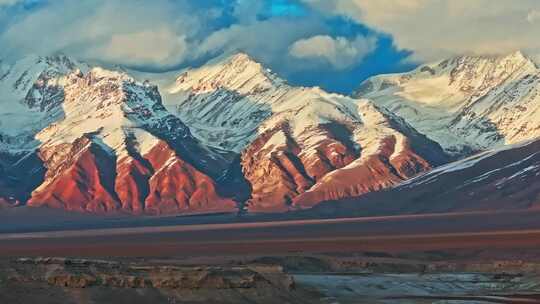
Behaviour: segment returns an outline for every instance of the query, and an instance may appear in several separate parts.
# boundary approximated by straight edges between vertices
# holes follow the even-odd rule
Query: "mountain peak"
[[[229,64],[239,64],[252,65],[263,66],[251,56],[244,52],[238,52],[231,54],[224,54],[208,61],[205,65],[206,66],[226,65]]]
[[[452,60],[447,69],[442,69],[449,71],[450,80],[465,93],[469,93],[473,96],[479,96],[483,95],[493,88],[503,83],[520,78],[526,75],[538,73],[538,69],[532,60],[526,56],[521,51],[517,51],[505,55],[493,56],[463,56],[456,59]],[[440,63],[438,67],[443,67]]]
[[[402,117],[418,130],[441,144],[448,152],[458,154],[481,150],[535,136],[537,119],[533,118],[536,101],[539,69],[521,50],[503,55],[463,55],[438,62],[421,66],[410,72],[399,74],[376,76],[364,82],[356,94],[374,99],[377,103]]]
[[[519,50],[513,52],[499,55],[466,55],[458,56],[452,59],[442,61],[442,63],[452,62],[458,66],[468,66],[469,70],[472,67],[481,65],[493,67],[495,69],[500,69],[510,73],[519,70],[531,72],[537,69],[535,64],[532,59],[531,59],[521,51]]]
[[[530,57],[525,54],[520,50],[517,50],[504,56],[505,59],[511,61],[517,62],[521,62],[530,66],[535,66],[533,67],[537,68],[536,64],[534,62]]]
[[[191,91],[201,93],[213,91],[217,89],[223,89],[243,94],[256,90],[263,90],[273,86],[278,85],[285,82],[269,70],[245,53],[239,53],[224,58],[222,57],[212,60],[202,67],[188,70],[181,74],[176,80],[175,85],[168,91],[172,94],[184,91]]]
[[[123,72],[104,69],[100,67],[94,67],[89,71],[88,76],[94,79],[106,79],[111,80],[128,81],[132,82],[135,80],[127,74]]]
[[[59,54],[49,55],[51,56],[40,57],[40,61],[46,62],[47,64],[52,65],[56,65],[63,66],[71,70],[75,69],[75,68],[78,64],[77,60],[73,59],[73,58],[62,53],[57,53]]]
[[[507,57],[511,57],[523,59],[527,59],[527,57],[521,50],[517,50],[513,52],[512,52],[507,55]]]
[[[240,52],[229,56],[229,61],[232,62],[240,62],[252,64],[260,64],[248,54],[246,53]]]
[[[519,61],[529,60],[527,56],[520,50],[515,50],[515,51],[503,53],[491,53],[493,54],[487,53],[486,54],[468,53],[462,54],[447,58],[447,60],[453,60],[451,59],[457,60],[461,59],[462,60],[478,60],[482,59],[486,60],[499,61],[507,59],[511,59]]]

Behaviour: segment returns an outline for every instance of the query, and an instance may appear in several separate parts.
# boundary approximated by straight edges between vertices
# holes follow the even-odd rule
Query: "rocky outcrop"
[[[242,163],[246,178],[252,186],[252,197],[247,203],[248,210],[254,212],[271,212],[309,208],[323,201],[353,197],[387,188],[445,162],[445,155],[437,144],[422,136],[405,124],[401,126],[401,122],[390,114],[382,112],[365,100],[358,100],[358,111],[363,114],[361,119],[347,123],[337,121],[312,125],[295,132],[290,124],[286,123],[261,135],[243,154]]]
[[[285,273],[281,267],[276,265],[232,265],[228,263],[222,266],[195,265],[185,266],[179,261],[172,260],[166,263],[120,260],[99,260],[48,258],[27,259],[0,260],[0,303],[87,303],[89,299],[102,303],[212,303],[235,304],[264,304],[281,303],[285,304],[314,303],[319,302],[319,294],[296,287],[292,276]]]
[[[72,288],[88,288],[95,287],[118,288],[147,288],[162,289],[199,290],[203,289],[210,290],[257,289],[273,288],[280,289],[286,292],[294,289],[294,282],[291,276],[284,273],[282,268],[278,266],[263,266],[251,265],[232,267],[216,267],[206,266],[194,267],[170,265],[158,265],[135,263],[124,263],[112,261],[54,258],[44,258],[30,259],[22,258],[1,267],[7,280],[21,282],[42,282],[52,286]],[[27,273],[32,273],[31,277]]]
[[[121,204],[121,209],[132,212],[135,214],[142,214],[145,210],[145,201],[149,194],[149,180],[154,171],[148,164],[146,159],[140,158],[141,157],[126,156],[117,162],[116,167],[116,172],[117,174],[114,188],[119,200]]]
[[[315,146],[307,148],[300,146],[281,129],[273,131],[258,138],[243,154],[242,164],[246,178],[252,186],[252,197],[247,203],[248,210],[255,212],[283,211],[314,206],[323,201],[352,197],[387,188],[432,168],[432,164],[415,152],[408,140],[401,138],[404,143],[397,144],[397,135],[390,135],[370,144],[377,147],[376,151],[358,151],[347,142],[342,142],[322,126],[308,136],[325,135]],[[286,139],[284,145],[276,147],[267,143],[277,136]]]

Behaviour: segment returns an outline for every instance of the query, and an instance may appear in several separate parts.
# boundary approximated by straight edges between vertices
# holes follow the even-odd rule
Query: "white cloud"
[[[180,36],[166,28],[151,30],[144,30],[139,32],[123,34],[113,34],[108,42],[104,46],[99,49],[99,53],[106,54],[108,59],[117,62],[122,62],[126,64],[135,65],[142,63],[154,65],[168,65],[178,63],[179,59],[185,58],[187,54],[187,43],[184,36]]]
[[[214,4],[210,1],[171,0],[77,0],[53,0],[16,18],[7,26],[2,26],[2,20],[0,15],[0,44],[10,48],[0,48],[0,57],[16,58],[30,53],[45,54],[61,51],[83,59],[135,67],[165,69],[217,55],[239,51],[247,52],[265,63],[279,65],[283,63],[283,55],[287,53],[289,46],[299,39],[326,32],[328,28],[320,17],[308,16],[296,19],[290,18],[258,18],[258,13],[266,8],[261,1],[239,0],[232,5]],[[229,13],[228,21],[218,20]],[[296,65],[288,65],[292,70]]]
[[[348,40],[343,37],[338,37],[334,38],[326,35],[318,35],[310,38],[298,40],[289,48],[289,54],[296,58],[316,60],[322,60],[327,62],[337,69],[345,69],[361,62],[365,56],[375,50],[377,42],[376,38],[359,36],[352,40]]]
[[[379,0],[375,1],[357,0],[302,0],[308,4],[319,9],[322,13],[346,16],[379,31],[391,34],[394,38],[395,44],[400,48],[413,50],[415,59],[424,60],[434,60],[453,55],[470,53],[479,54],[494,54],[505,53],[520,49],[532,55],[540,54],[540,26],[536,23],[540,9],[540,1],[532,0],[509,1],[505,0]]]
[[[303,37],[310,36],[315,32],[325,30],[318,22],[310,19],[303,20],[270,19],[266,20],[253,20],[246,23],[234,24],[229,27],[216,31],[203,40],[197,47],[195,56],[201,56],[206,54],[233,53],[239,51],[246,52],[265,62],[278,62],[283,61],[284,54],[286,54],[289,46],[294,42]]]
[[[39,9],[27,12],[0,31],[0,45],[10,46],[0,50],[2,56],[10,58],[32,53],[45,54],[61,51],[75,55],[84,59],[97,60],[118,64],[163,66],[176,64],[185,59],[189,35],[197,34],[209,18],[215,18],[215,14],[190,10],[189,4],[182,0],[173,2],[166,0],[157,0],[150,2],[134,0],[128,2],[120,0],[59,0],[53,1]]]

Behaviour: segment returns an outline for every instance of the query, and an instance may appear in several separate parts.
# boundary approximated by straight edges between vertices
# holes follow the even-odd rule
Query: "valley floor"
[[[0,236],[0,273],[7,274],[6,269],[20,269],[22,283],[13,285],[13,280],[0,278],[0,303],[19,298],[14,303],[32,303],[31,299],[25,302],[24,294],[69,298],[72,303],[109,303],[95,299],[114,299],[118,303],[139,297],[159,303],[270,303],[278,294],[284,303],[537,303],[540,291],[540,211],[516,211],[512,212],[413,215],[407,216],[328,219],[295,219],[277,218],[273,221],[266,216],[265,221],[236,218],[231,222],[229,216],[150,219],[111,218],[95,220],[101,223],[112,221],[117,224],[98,228],[89,224],[74,230],[32,231],[29,226],[23,234],[7,229]],[[43,256],[118,262],[128,265],[137,264],[137,271],[162,264],[172,268],[191,267],[200,271],[211,266],[217,276],[245,275],[244,270],[256,265],[263,273],[269,269],[284,269],[279,275],[294,280],[294,288],[284,289],[269,285],[263,290],[249,288],[199,292],[174,287],[146,288],[110,288],[101,285],[80,289],[45,280],[34,282],[24,281],[24,273],[33,273],[32,267],[42,267],[43,274],[50,274],[50,263],[56,265],[52,269],[83,271],[89,266],[92,276],[99,276],[90,262],[83,262],[84,267],[71,268],[75,263],[61,258],[52,261],[45,259],[46,267],[27,259],[23,268],[18,268],[18,257],[39,257]],[[69,303],[51,301],[46,303]],[[231,272],[228,267],[237,267]]]
[[[261,255],[297,252],[305,254],[314,253],[346,253],[368,251],[399,252],[445,250],[492,250],[515,249],[519,248],[525,250],[540,248],[540,211],[516,211],[512,212],[488,212],[441,214],[329,219],[282,220],[252,221],[248,218],[226,223],[227,217],[164,218],[162,226],[159,219],[124,219],[121,228],[96,228],[92,225],[74,230],[61,229],[62,225],[51,231],[18,233],[8,230],[0,234],[0,256],[135,256],[140,257],[218,255]],[[118,225],[118,219],[99,219],[98,223],[113,225],[108,220]]]

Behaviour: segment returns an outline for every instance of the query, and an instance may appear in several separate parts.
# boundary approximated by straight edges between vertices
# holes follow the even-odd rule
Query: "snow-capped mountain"
[[[172,115],[163,107],[157,87],[148,83],[140,83],[125,74],[97,68],[88,69],[85,73],[75,65],[64,65],[57,69],[57,61],[46,58],[33,61],[39,65],[39,69],[21,70],[11,68],[9,78],[4,78],[3,87],[14,88],[12,97],[3,101],[7,109],[17,111],[14,118],[6,111],[2,123],[8,123],[13,118],[16,124],[20,113],[37,124],[17,129],[1,128],[10,132],[10,138],[28,138],[32,140],[9,140],[4,143],[4,153],[14,159],[6,165],[5,186],[11,178],[10,174],[27,155],[34,155],[37,148],[40,161],[39,166],[28,171],[40,181],[33,190],[27,204],[33,206],[49,206],[71,210],[98,212],[126,211],[137,213],[152,213],[230,211],[236,209],[236,202],[218,195],[212,174],[219,176],[224,169],[220,166],[225,156],[203,146],[191,136],[188,128],[176,117]],[[12,200],[14,196],[7,192],[5,199]],[[71,62],[66,56],[61,62]],[[22,148],[29,150],[25,153],[19,152]],[[14,66],[26,66],[19,62]]]
[[[58,109],[63,100],[62,81],[62,76],[76,69],[87,70],[87,66],[63,55],[46,57],[28,56],[12,64],[0,63],[0,149],[33,149],[39,144],[34,138],[35,134],[51,123],[61,118],[62,114]]]
[[[402,117],[417,130],[437,142],[452,154],[461,155],[535,138],[540,136],[540,98],[538,93],[540,72],[533,62],[519,51],[505,56],[462,56],[430,64],[423,65],[411,72],[398,74],[375,76],[362,84],[356,95],[374,100],[377,104]]]
[[[166,89],[164,104],[169,110],[177,115],[190,126],[195,136],[210,145],[214,145],[224,149],[240,152],[257,136],[259,126],[276,111],[283,111],[278,107],[287,108],[287,102],[295,102],[302,105],[305,101],[297,98],[301,91],[292,92],[290,87],[283,81],[245,54],[241,53],[234,56],[215,60],[200,68],[186,71],[176,78],[175,82]]]
[[[45,127],[62,117],[60,106],[63,100],[63,86],[62,77],[76,68],[86,70],[87,66],[63,55],[46,57],[29,56],[13,63],[0,62],[0,165],[2,173],[0,177],[0,197],[12,204],[17,204],[28,199],[31,191],[37,187],[41,181],[45,170],[36,152],[40,142],[34,136]]]
[[[216,59],[199,68],[153,75],[152,82],[134,80],[146,75],[125,70],[113,71],[88,65],[62,55],[47,57],[32,56],[13,63],[0,62],[0,205],[46,206],[86,212],[128,212],[136,214],[235,212],[241,209],[248,212],[285,211],[310,208],[326,201],[359,200],[369,206],[371,197],[390,202],[393,195],[402,195],[413,206],[416,198],[451,192],[445,199],[466,199],[457,189],[466,189],[471,197],[487,189],[497,196],[497,182],[490,177],[507,178],[518,193],[535,194],[524,190],[522,180],[531,183],[538,175],[533,163],[535,144],[516,144],[540,136],[539,71],[532,61],[518,52],[507,56],[491,57],[464,56],[422,66],[410,73],[376,76],[364,82],[356,98],[326,92],[319,88],[294,87],[244,53]],[[476,152],[484,153],[444,166],[451,156],[458,158]]]
[[[248,209],[254,211],[280,211],[311,206],[323,200],[354,196],[387,187],[444,162],[445,156],[439,146],[419,134],[404,122],[388,112],[379,110],[369,99],[358,100],[340,95],[327,93],[318,88],[293,87],[245,54],[239,54],[213,61],[201,68],[188,70],[182,73],[167,90],[165,106],[189,125],[196,137],[207,144],[241,153],[241,164],[244,175],[251,186],[251,198],[247,203]]]

